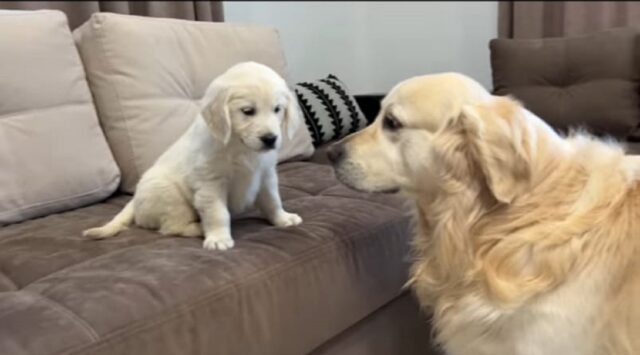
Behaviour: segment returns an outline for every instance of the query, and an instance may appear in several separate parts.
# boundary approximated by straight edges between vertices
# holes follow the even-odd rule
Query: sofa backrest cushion
[[[493,39],[490,44],[494,91],[498,95],[509,94],[520,100],[533,112],[557,128],[563,130],[571,127],[582,126],[597,134],[605,134],[628,139],[640,121],[640,104],[638,87],[640,58],[637,29],[618,28],[592,34],[562,38],[528,39]]]
[[[171,144],[183,133],[197,115],[197,102],[203,95],[206,88],[213,79],[235,63],[251,60],[270,66],[288,80],[285,60],[277,31],[271,28],[159,18],[153,18],[105,13],[96,13],[84,24],[73,32],[85,67],[103,128],[122,172],[121,190],[132,193],[140,177]],[[302,122],[292,140],[284,139],[278,161],[310,156],[314,150],[310,135]]]
[[[100,128],[83,68],[64,14],[58,11],[43,10],[39,11],[0,11],[0,225],[16,222],[78,207],[98,201],[109,196],[116,190],[119,183],[119,171]]]

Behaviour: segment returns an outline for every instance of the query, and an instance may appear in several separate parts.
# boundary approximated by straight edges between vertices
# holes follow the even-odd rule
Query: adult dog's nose
[[[343,144],[335,143],[328,148],[327,152],[327,156],[329,160],[333,163],[337,163],[344,158],[345,152]]]
[[[269,149],[273,149],[277,140],[278,136],[277,136],[273,134],[266,134],[262,136],[261,135],[260,139],[263,143],[264,147]]]

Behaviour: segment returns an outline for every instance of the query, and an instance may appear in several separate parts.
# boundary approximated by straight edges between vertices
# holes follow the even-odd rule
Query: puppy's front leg
[[[276,169],[274,168],[265,173],[265,175],[262,180],[259,193],[257,197],[257,206],[273,225],[281,227],[294,226],[302,223],[302,218],[298,215],[294,213],[288,213],[283,209],[278,187],[278,179]]]
[[[235,245],[231,235],[230,226],[230,215],[226,203],[226,196],[224,196],[218,191],[207,189],[201,189],[195,193],[194,202],[194,206],[199,214],[205,238],[203,245],[204,249],[215,250],[224,250],[232,248]]]

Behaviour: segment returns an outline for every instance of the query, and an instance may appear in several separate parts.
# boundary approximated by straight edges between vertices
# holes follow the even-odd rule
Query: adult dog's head
[[[231,142],[237,142],[255,151],[270,151],[281,147],[283,131],[290,139],[300,120],[297,102],[293,94],[282,77],[269,67],[255,62],[243,62],[233,66],[213,81],[207,89],[201,103],[201,114],[215,139],[225,145]]]
[[[358,190],[373,192],[386,192],[400,189],[411,190],[421,190],[429,186],[428,177],[421,170],[423,166],[428,166],[433,158],[429,146],[436,131],[448,120],[459,116],[464,105],[487,101],[491,96],[480,84],[463,75],[454,73],[444,73],[414,77],[396,85],[383,100],[380,112],[374,123],[363,130],[347,137],[330,148],[328,154],[329,158],[333,163],[337,177],[348,186]]]

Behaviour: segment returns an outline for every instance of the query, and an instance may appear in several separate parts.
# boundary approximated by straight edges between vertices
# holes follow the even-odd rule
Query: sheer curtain
[[[72,29],[80,25],[85,21],[95,12],[110,12],[155,17],[166,17],[193,20],[222,22],[224,18],[222,1],[0,1],[0,9],[34,10],[39,9],[56,9],[65,12],[69,20],[69,24]]]

